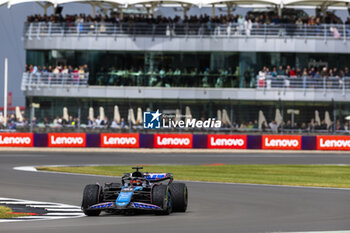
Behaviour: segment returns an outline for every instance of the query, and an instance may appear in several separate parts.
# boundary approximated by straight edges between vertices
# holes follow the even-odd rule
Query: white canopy
[[[175,3],[192,5],[201,7],[204,6],[216,4],[241,5],[254,4],[264,4],[281,6],[282,7],[288,5],[320,6],[324,7],[331,6],[347,6],[350,0],[312,0],[167,0],[163,1],[157,0],[96,0],[91,1],[87,0],[48,0],[44,1],[28,0],[0,0],[0,6],[4,4],[8,4],[8,8],[16,4],[30,2],[36,2],[49,3],[55,6],[62,4],[78,2],[90,4],[97,4],[108,3],[120,5],[127,7],[131,5],[140,4],[144,4],[148,3],[156,6],[158,4],[164,5],[169,4],[173,4]]]
[[[278,126],[280,126],[282,124],[283,120],[283,118],[279,109],[276,109],[275,116],[275,120]]]

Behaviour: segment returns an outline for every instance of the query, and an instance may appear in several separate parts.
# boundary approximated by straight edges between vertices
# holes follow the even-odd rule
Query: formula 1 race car
[[[188,201],[188,193],[186,184],[182,183],[173,183],[173,175],[170,173],[144,173],[139,171],[143,167],[133,167],[136,171],[129,173],[124,173],[120,183],[105,183],[104,187],[98,184],[92,184],[86,185],[83,194],[82,209],[86,216],[98,216],[103,210],[109,213],[122,214],[133,214],[137,212],[150,212],[161,215],[167,215],[173,212],[186,212]]]

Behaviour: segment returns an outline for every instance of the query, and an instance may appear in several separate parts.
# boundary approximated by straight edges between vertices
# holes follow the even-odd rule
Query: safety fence
[[[221,134],[150,134],[126,133],[122,134],[108,133],[95,134],[77,133],[50,133],[44,134],[22,133],[0,133],[0,146],[3,147],[88,147],[114,148],[184,148],[231,149],[257,149],[280,150],[350,150],[350,136],[332,136],[322,135],[312,136],[290,135],[243,135]]]
[[[256,89],[277,89],[290,90],[299,89],[303,90],[310,89],[315,89],[320,90],[326,92],[331,90],[336,91],[340,91],[344,94],[350,87],[350,77],[309,77],[311,76],[293,77],[281,76],[273,77],[270,75],[266,76],[257,76],[256,83]]]

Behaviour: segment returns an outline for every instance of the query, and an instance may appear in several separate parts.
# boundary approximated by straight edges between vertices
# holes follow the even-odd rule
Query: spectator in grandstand
[[[124,118],[121,118],[120,123],[120,128],[124,129],[126,126],[126,124]]]
[[[53,126],[56,127],[62,127],[62,119],[58,116],[54,119],[53,124]]]
[[[38,124],[37,116],[36,118],[35,116],[32,118],[32,122],[31,122],[33,126],[37,126]]]
[[[277,73],[278,76],[284,76],[285,75],[285,71],[282,66],[279,66]]]
[[[62,74],[66,75],[69,74],[69,71],[67,66],[66,65],[63,67]]]
[[[94,123],[90,117],[88,115],[87,120],[88,120],[87,123],[88,126],[91,127],[95,124]]]
[[[239,128],[240,130],[244,130],[247,129],[247,126],[245,121],[243,121],[240,126]]]
[[[254,129],[258,129],[258,121],[256,120],[254,120],[254,124],[253,127]]]
[[[107,117],[105,116],[103,120],[102,119],[100,125],[106,127],[104,128],[108,128],[110,125]]]
[[[292,128],[291,122],[289,119],[285,125],[284,124],[284,129],[288,129],[287,130]]]
[[[44,116],[43,123],[45,127],[49,127],[50,126],[50,122],[48,118],[49,117],[45,117]]]
[[[94,125],[95,126],[100,126],[101,124],[101,122],[100,115],[98,115],[95,120]]]
[[[277,121],[273,121],[269,123],[269,126],[273,133],[278,133],[278,127],[279,127],[277,123],[275,122]]]
[[[75,119],[72,118],[74,117],[70,115],[68,120],[67,125],[69,127],[75,127],[76,125]]]
[[[246,17],[244,23],[245,32],[246,36],[250,37],[249,36],[251,35],[252,23],[251,19],[247,16]]]
[[[304,131],[304,132],[309,130],[308,129],[308,128],[305,122],[304,121],[301,125],[300,129]]]
[[[247,129],[253,129],[254,127],[254,125],[252,121],[249,121],[248,126],[247,124]]]
[[[316,130],[321,130],[322,129],[318,122],[316,121],[315,121],[313,129]]]
[[[276,67],[273,67],[271,74],[272,77],[277,77],[278,75],[278,73]]]

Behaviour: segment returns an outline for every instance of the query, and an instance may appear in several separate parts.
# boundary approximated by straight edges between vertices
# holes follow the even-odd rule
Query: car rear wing
[[[158,182],[166,180],[170,180],[169,184],[170,183],[173,181],[173,174],[171,173],[145,173],[144,176],[148,181],[152,183],[154,182]]]

